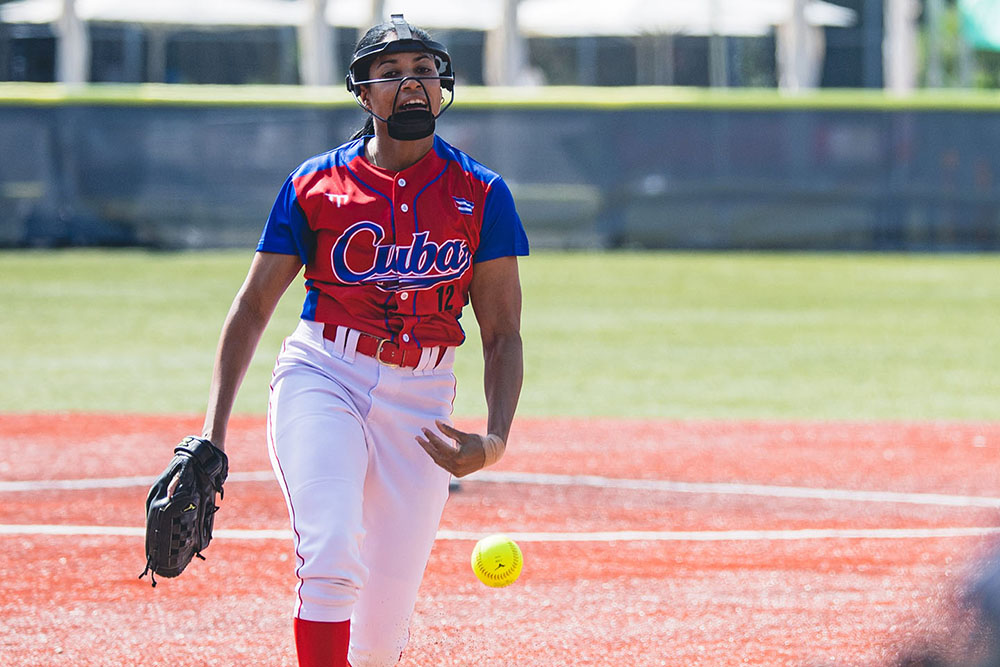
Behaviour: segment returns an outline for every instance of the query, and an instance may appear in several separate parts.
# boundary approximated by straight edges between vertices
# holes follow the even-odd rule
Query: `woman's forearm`
[[[488,411],[487,429],[489,434],[493,434],[507,440],[520,394],[523,378],[523,354],[521,337],[516,331],[497,335],[491,341],[484,341],[484,386]]]

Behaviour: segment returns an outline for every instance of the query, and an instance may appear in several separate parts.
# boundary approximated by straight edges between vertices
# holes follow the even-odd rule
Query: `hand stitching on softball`
[[[436,424],[442,433],[455,442],[454,446],[428,428],[421,429],[425,437],[416,436],[416,440],[438,465],[457,477],[464,477],[485,467],[487,457],[484,445],[485,438],[477,434],[460,431],[437,419]]]

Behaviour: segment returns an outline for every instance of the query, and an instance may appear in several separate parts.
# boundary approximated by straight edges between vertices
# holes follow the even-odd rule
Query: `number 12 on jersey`
[[[452,310],[451,300],[454,294],[455,288],[454,284],[440,285],[436,291],[438,298],[438,311],[448,311]]]

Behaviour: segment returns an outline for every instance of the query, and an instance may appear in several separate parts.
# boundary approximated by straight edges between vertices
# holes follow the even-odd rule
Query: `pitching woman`
[[[454,96],[454,71],[447,49],[394,14],[391,22],[371,28],[358,44],[347,78],[349,90],[370,115],[366,131],[339,147],[303,162],[284,182],[267,221],[248,274],[226,318],[218,348],[203,436],[222,448],[233,402],[261,335],[282,294],[304,267],[305,300],[298,326],[285,341],[274,368],[266,431],[273,468],[286,498],[293,532],[298,582],[294,604],[294,633],[300,665],[370,667],[396,664],[407,642],[410,617],[447,497],[450,475],[461,477],[496,462],[504,450],[522,383],[521,298],[517,257],[528,253],[527,239],[509,190],[502,178],[435,135],[435,121]],[[458,316],[470,302],[482,333],[488,432],[465,433],[449,425],[455,393],[454,353],[465,337]]]

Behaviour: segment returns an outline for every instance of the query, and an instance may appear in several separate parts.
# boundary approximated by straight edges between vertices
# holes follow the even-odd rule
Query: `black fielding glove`
[[[151,487],[146,500],[146,528],[145,543],[146,567],[139,579],[151,572],[152,585],[156,587],[155,575],[170,578],[180,575],[195,555],[204,560],[201,554],[211,542],[215,512],[219,509],[215,502],[215,494],[223,495],[223,485],[228,475],[228,457],[207,439],[188,435],[174,450],[175,455],[167,467]],[[168,490],[175,477],[177,481],[172,495],[168,497]]]

